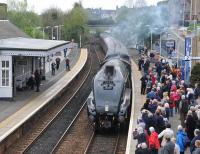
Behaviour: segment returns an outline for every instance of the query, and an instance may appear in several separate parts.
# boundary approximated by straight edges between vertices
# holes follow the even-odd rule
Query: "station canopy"
[[[16,37],[18,38],[14,38],[2,39],[0,41],[0,54],[7,55],[13,55],[32,56],[46,56],[48,51],[49,54],[55,52],[54,50],[60,50],[60,51],[66,48],[67,48],[67,44],[71,43],[68,41],[47,40],[41,39],[34,39],[30,38]]]

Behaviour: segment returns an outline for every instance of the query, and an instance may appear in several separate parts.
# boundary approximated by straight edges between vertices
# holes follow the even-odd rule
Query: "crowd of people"
[[[137,128],[133,132],[133,138],[137,140],[137,144],[135,154],[145,154],[149,153],[152,154],[184,154],[187,148],[191,148],[190,149],[191,154],[200,154],[200,107],[197,100],[200,94],[200,90],[198,84],[195,84],[195,86],[185,83],[180,70],[176,65],[170,66],[166,59],[161,59],[153,63],[151,61],[151,56],[150,58],[143,54],[141,54],[138,63],[138,67],[142,74],[141,81],[141,95],[146,95],[146,100],[141,110],[141,116],[137,119],[138,124]],[[174,116],[178,116],[180,120],[176,123],[180,123],[177,128],[177,130],[173,130],[171,127],[170,119],[174,117]]]

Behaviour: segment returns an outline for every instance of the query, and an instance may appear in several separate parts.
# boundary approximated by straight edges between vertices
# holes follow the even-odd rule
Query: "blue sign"
[[[186,37],[185,40],[185,66],[184,79],[186,83],[189,83],[190,79],[191,64],[191,62],[190,58],[192,54],[192,38],[190,37]]]
[[[185,40],[185,56],[191,56],[192,52],[192,38],[190,37],[186,37]]]

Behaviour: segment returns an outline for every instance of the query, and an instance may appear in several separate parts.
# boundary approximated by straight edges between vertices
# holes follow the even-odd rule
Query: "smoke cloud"
[[[146,39],[150,37],[150,33],[159,34],[164,30],[164,27],[169,27],[170,25],[169,16],[168,11],[166,6],[153,6],[149,7],[135,8],[131,9],[125,8],[120,8],[118,11],[117,25],[115,26],[110,30],[112,35],[123,42],[124,44],[128,45],[132,44],[136,44],[136,42],[141,42]]]

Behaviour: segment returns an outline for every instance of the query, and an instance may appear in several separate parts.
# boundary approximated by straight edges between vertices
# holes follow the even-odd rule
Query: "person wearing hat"
[[[190,152],[193,153],[193,150],[194,152],[196,145],[195,147],[195,142],[198,140],[200,140],[200,130],[199,129],[195,129],[194,132],[195,137],[192,139],[190,146]]]

